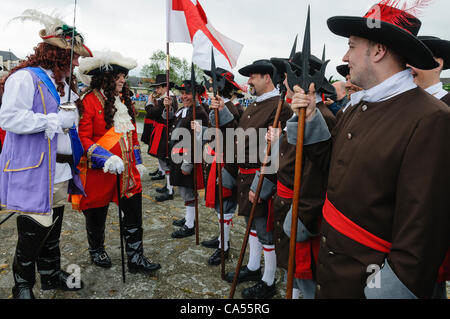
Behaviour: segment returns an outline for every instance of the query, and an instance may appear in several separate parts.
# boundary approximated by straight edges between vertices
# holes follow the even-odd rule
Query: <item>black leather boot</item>
[[[132,273],[140,272],[147,273],[153,272],[161,268],[160,264],[151,262],[143,253],[143,239],[142,216],[142,194],[140,193],[128,199],[126,198],[122,198],[122,208],[124,213],[123,222],[123,230],[125,242],[125,248],[128,260],[128,270]]]
[[[105,223],[107,215],[108,210],[108,206],[104,207],[96,208],[83,211],[84,217],[85,215],[87,236],[89,245],[89,252],[91,257],[91,261],[96,265],[105,268],[110,268],[112,264],[111,260],[104,248],[105,232]]]
[[[219,237],[217,236],[210,240],[204,241],[201,242],[201,245],[208,248],[219,248]]]
[[[53,208],[53,222],[55,223],[45,242],[42,247],[37,259],[37,268],[41,278],[41,288],[44,290],[60,289],[66,291],[76,291],[83,288],[83,283],[80,279],[79,285],[72,287],[67,281],[71,275],[61,269],[61,256],[59,244],[60,242],[60,237],[64,212],[64,206]]]
[[[35,299],[32,289],[35,283],[35,275],[36,259],[44,240],[50,228],[43,226],[30,217],[25,215],[19,215],[17,218],[17,222],[18,240],[13,263],[13,272],[15,285],[12,289],[13,297],[15,299]]]
[[[219,247],[210,257],[208,260],[208,264],[214,266],[220,265],[221,263],[221,250]],[[227,260],[229,256],[229,248],[225,251],[224,252],[224,259]]]
[[[261,268],[258,269],[254,271],[249,270],[247,266],[245,265],[246,266],[242,266],[238,275],[238,283],[250,281],[260,281],[262,277]],[[228,272],[225,276],[225,280],[230,283],[232,283],[234,278],[235,272]]]
[[[185,226],[184,225],[186,221],[185,217],[183,217],[183,218],[176,220],[173,221],[172,225],[179,227]]]
[[[170,194],[168,190],[164,193],[163,193],[155,198],[157,202],[162,202],[168,200],[173,200],[174,196],[174,191]]]
[[[156,188],[156,192],[160,193],[164,193],[168,192],[167,184],[167,182],[165,186],[160,188]]]

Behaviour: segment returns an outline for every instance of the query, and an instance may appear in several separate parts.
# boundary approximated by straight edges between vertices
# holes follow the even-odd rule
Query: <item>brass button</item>
[[[281,241],[281,239],[279,238],[277,240],[279,244]]]
[[[283,201],[281,201],[281,205],[285,206],[283,205],[285,205],[285,202]]]
[[[368,107],[367,105],[363,105],[362,107],[362,111],[364,112],[367,111]]]
[[[329,256],[333,256],[335,253],[331,251],[329,251],[328,254]]]
[[[350,133],[347,134],[347,139],[350,140],[352,139],[353,135]]]
[[[284,156],[284,153],[281,153],[281,156]]]
[[[321,287],[322,286],[318,285],[316,287],[317,291],[320,291]]]
[[[325,245],[326,241],[326,237],[324,236],[322,236],[322,243],[324,243]]]
[[[248,115],[248,119],[252,118],[250,117],[252,116]]]

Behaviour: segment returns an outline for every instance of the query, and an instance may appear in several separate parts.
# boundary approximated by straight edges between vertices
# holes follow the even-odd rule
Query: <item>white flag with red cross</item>
[[[193,54],[192,61],[204,70],[209,70],[211,66],[211,47],[214,47],[214,53],[216,66],[229,70],[233,69],[237,65],[237,60],[243,47],[243,45],[227,37],[220,33],[212,26],[198,0],[167,0],[167,42],[171,43],[175,42],[192,43],[193,47]]]

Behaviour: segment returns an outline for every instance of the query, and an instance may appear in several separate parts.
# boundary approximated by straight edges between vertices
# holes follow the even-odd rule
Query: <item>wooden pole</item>
[[[167,93],[167,97],[170,98],[170,59],[169,42],[167,42],[166,45],[166,53],[167,57],[166,64],[166,73]],[[166,156],[168,160],[170,158],[169,151],[169,108],[170,107],[166,106]]]
[[[298,211],[301,183],[303,160],[303,145],[304,139],[305,119],[306,109],[302,108],[299,112],[299,116],[297,132],[296,157],[295,166],[293,203],[292,210],[292,214],[291,229],[288,268],[287,284],[286,299],[292,299],[295,264],[296,242],[298,219]]]
[[[220,216],[220,225],[221,247],[221,277],[223,281],[225,278],[225,272],[224,241],[225,243],[224,234],[224,221],[223,198],[222,173],[222,164],[221,166],[223,156],[222,155],[220,145],[220,134],[219,117],[219,113],[218,108],[214,110],[215,115],[216,137],[216,144],[215,148],[216,158],[216,166],[218,179],[219,189],[219,194]]]

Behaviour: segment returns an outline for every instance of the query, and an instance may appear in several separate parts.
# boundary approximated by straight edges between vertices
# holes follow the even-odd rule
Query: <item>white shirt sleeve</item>
[[[31,74],[27,71],[23,70],[19,70],[9,77],[5,84],[4,94],[2,98],[2,104],[0,110],[0,127],[5,130],[18,134],[31,134],[44,131],[47,125],[47,117],[45,114],[35,113],[32,111],[35,89]]]

